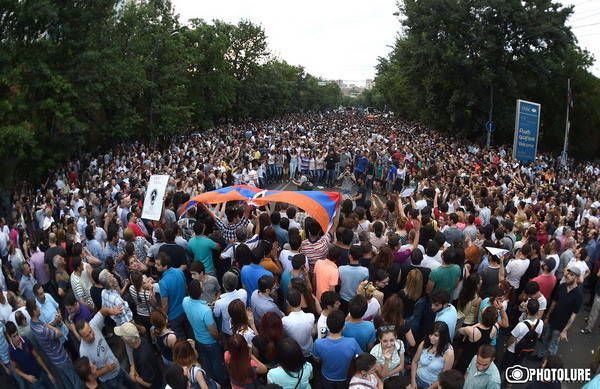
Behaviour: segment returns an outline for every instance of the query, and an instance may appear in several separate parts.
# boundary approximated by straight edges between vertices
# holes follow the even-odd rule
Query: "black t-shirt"
[[[430,272],[431,274],[431,269],[425,267],[417,266],[413,265],[410,260],[406,260],[400,267],[401,275],[400,282],[397,287],[397,291],[404,289],[406,281],[408,275],[413,269],[417,269],[421,272],[423,280],[422,293],[422,297],[426,292],[426,288],[429,278]]]
[[[187,265],[187,255],[185,249],[181,246],[173,242],[168,242],[159,247],[159,252],[164,252],[170,256],[171,260],[171,267],[175,268],[179,268],[183,265]]]
[[[493,268],[488,266],[484,270],[479,273],[482,279],[482,285],[480,289],[479,296],[483,299],[490,296],[490,288],[491,288],[499,283],[499,272],[500,268]]]
[[[528,268],[523,276],[520,281],[519,289],[522,290],[528,282],[532,279],[536,277],[540,274],[540,266],[541,268],[540,258],[534,258],[530,260],[530,262]]]
[[[101,294],[104,289],[105,288],[100,288],[93,285],[90,289],[90,293],[92,300],[94,303],[95,307],[102,307],[102,301]]]
[[[259,357],[258,359],[262,362],[266,364],[276,364],[277,362],[276,353],[280,343],[279,341],[275,346],[275,355],[274,359],[267,358],[267,347],[271,342],[265,338],[259,335],[258,335],[253,338],[252,343],[259,351]]]
[[[359,207],[364,207],[364,202],[366,198],[367,193],[367,189],[365,185],[363,183],[362,185],[358,187],[357,195],[358,194],[362,195],[361,196],[361,198],[356,200],[356,206]]]
[[[161,371],[156,358],[150,345],[146,339],[140,337],[141,345],[137,348],[133,348],[133,356],[136,373],[146,382],[152,384],[150,388],[157,389],[162,389],[163,383],[163,379]]]
[[[402,299],[403,303],[403,318],[406,319],[413,315],[414,311],[414,308],[416,304],[416,300],[412,300],[408,297],[404,291],[405,290],[400,290],[398,293],[399,297]]]
[[[66,250],[61,246],[54,246],[56,247],[51,247],[46,250],[44,254],[44,263],[49,266],[51,278],[51,280],[55,280],[55,273],[56,269],[53,263],[53,259],[56,255],[60,255],[62,257],[66,259]]]
[[[335,155],[327,155],[325,158],[325,163],[326,169],[331,170],[335,168],[335,165],[337,161],[337,159]]]
[[[551,329],[561,331],[564,329],[572,314],[573,313],[578,313],[581,309],[583,298],[582,286],[578,286],[568,292],[566,283],[564,283],[559,286],[553,301],[556,302],[555,308],[549,318],[549,325]]]

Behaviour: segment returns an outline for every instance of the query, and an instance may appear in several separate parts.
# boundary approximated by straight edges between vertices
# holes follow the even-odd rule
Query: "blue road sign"
[[[487,121],[485,127],[487,132],[492,133],[496,130],[496,126],[494,122],[492,121]]]
[[[517,100],[515,123],[515,128],[513,148],[513,157],[525,163],[534,160],[536,155],[537,149],[539,130],[539,125],[541,110],[541,105],[539,104],[522,100]]]

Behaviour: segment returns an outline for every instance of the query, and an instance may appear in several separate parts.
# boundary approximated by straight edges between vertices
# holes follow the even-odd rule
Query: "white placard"
[[[510,252],[509,251],[509,250],[502,249],[491,247],[486,247],[486,250],[490,252],[493,255],[495,255],[500,257]]]
[[[149,182],[145,197],[142,215],[142,218],[156,221],[160,219],[162,210],[164,196],[169,179],[169,175],[152,175]]]
[[[401,197],[409,197],[414,193],[415,189],[416,188],[407,188],[401,193]]]

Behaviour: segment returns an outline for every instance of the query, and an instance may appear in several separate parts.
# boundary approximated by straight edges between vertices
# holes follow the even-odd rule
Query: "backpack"
[[[300,187],[301,190],[306,191],[312,191],[314,188],[314,183],[312,182],[310,177],[305,175],[306,181]]]
[[[200,387],[200,386],[196,378],[196,375],[199,369],[202,372],[203,376],[208,388],[211,389],[217,389],[218,387],[215,381],[207,376],[205,372],[201,367],[197,365],[193,365],[189,370],[191,387],[195,389]]]
[[[526,319],[523,323],[528,327],[528,331],[523,337],[515,346],[515,354],[518,358],[522,358],[534,351],[538,336],[535,330],[540,321],[539,318],[533,326]]]

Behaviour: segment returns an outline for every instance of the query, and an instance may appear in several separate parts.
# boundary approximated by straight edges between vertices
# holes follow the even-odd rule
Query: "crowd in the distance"
[[[174,139],[163,149],[132,143],[99,155],[86,155],[53,173],[38,187],[23,185],[0,210],[0,284],[0,372],[20,388],[218,388],[343,388],[364,389],[401,388],[499,388],[505,374],[528,357],[548,368],[562,367],[558,344],[571,337],[594,333],[600,305],[598,232],[600,228],[599,166],[589,163],[560,168],[556,160],[545,154],[526,164],[513,160],[507,147],[488,150],[473,142],[448,138],[419,124],[396,119],[365,120],[349,115],[295,115],[276,120],[228,127]],[[282,202],[259,208],[245,203],[201,204],[180,215],[183,204],[197,194],[231,185],[264,186],[289,180],[304,190],[340,186],[344,198],[327,232],[302,209]],[[142,219],[143,199],[152,174],[170,175],[160,221]],[[573,328],[574,319],[584,304],[584,288],[588,288],[591,311],[586,328]],[[533,382],[530,388],[558,388],[559,382]]]

